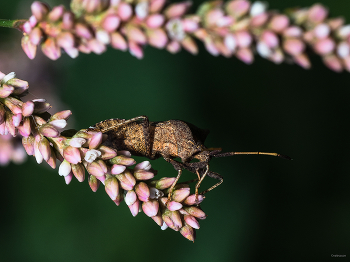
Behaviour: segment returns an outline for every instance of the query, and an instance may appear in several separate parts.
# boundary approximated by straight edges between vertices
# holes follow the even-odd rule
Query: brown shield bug
[[[275,156],[287,159],[292,159],[286,156],[277,153],[255,152],[233,152],[221,153],[221,149],[208,148],[203,144],[209,132],[210,131],[201,129],[189,123],[179,120],[172,120],[157,122],[149,122],[148,116],[140,116],[128,120],[124,119],[110,119],[98,123],[88,130],[99,131],[108,135],[105,145],[120,150],[126,150],[130,151],[132,155],[146,157],[152,160],[162,157],[174,167],[178,172],[176,179],[172,186],[170,187],[168,199],[170,199],[171,193],[181,175],[183,168],[198,175],[198,181],[195,187],[195,192],[198,196],[198,189],[203,179],[207,176],[220,180],[220,181],[200,194],[204,194],[218,186],[223,182],[223,176],[209,170],[209,163],[212,157],[223,157],[237,155],[266,155]],[[199,162],[190,162],[196,158]],[[174,159],[175,158],[180,158],[181,162]]]

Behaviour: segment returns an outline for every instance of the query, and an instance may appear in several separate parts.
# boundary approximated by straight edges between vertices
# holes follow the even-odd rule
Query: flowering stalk
[[[287,61],[292,61],[306,69],[312,67],[307,53],[313,52],[320,56],[328,67],[337,72],[344,70],[350,71],[350,25],[344,25],[343,18],[328,18],[328,9],[318,3],[309,8],[289,10],[285,15],[268,9],[265,2],[251,2],[247,0],[234,0],[224,3],[222,1],[204,2],[193,15],[188,12],[192,2],[174,3],[167,5],[165,0],[71,0],[71,10],[66,10],[64,6],[57,6],[51,9],[45,4],[37,1],[31,5],[32,15],[20,28],[24,34],[22,41],[22,48],[30,59],[34,58],[39,45],[46,56],[53,60],[58,59],[61,55],[61,48],[72,58],[78,57],[79,52],[100,54],[106,51],[108,45],[123,51],[129,50],[132,55],[140,59],[143,57],[143,46],[150,45],[159,49],[165,49],[172,53],[177,53],[183,48],[193,54],[198,54],[197,40],[202,42],[209,53],[215,56],[236,57],[248,65],[254,61],[254,52],[277,64]]]
[[[115,204],[119,205],[124,199],[134,217],[142,210],[145,214],[150,217],[163,229],[169,227],[179,232],[189,240],[194,241],[195,237],[195,229],[199,229],[198,219],[204,219],[207,215],[197,206],[205,198],[201,195],[190,195],[190,187],[186,184],[178,184],[172,192],[171,201],[167,201],[170,188],[176,179],[165,177],[156,180],[152,180],[157,172],[151,168],[149,160],[136,164],[129,151],[118,151],[103,144],[107,136],[91,129],[83,129],[79,131],[64,129],[71,114],[69,110],[59,112],[52,115],[46,111],[52,107],[43,98],[24,102],[22,100],[28,92],[28,82],[16,78],[14,72],[6,75],[0,72],[0,164],[5,164],[12,160],[20,163],[24,158],[26,153],[34,156],[39,164],[45,161],[55,170],[57,159],[61,161],[58,171],[59,175],[63,177],[68,185],[74,176],[79,182],[85,181],[85,168],[88,173],[88,182],[93,192],[97,191],[101,183],[105,186],[105,191]],[[22,137],[22,141],[25,151],[18,146],[18,137]]]

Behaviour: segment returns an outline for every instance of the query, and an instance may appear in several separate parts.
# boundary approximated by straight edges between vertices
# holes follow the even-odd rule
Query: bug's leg
[[[204,174],[200,177],[198,182],[197,183],[195,187],[195,198],[197,202],[198,200],[198,190],[200,186],[200,185],[208,173],[209,169],[209,165],[207,163],[206,168]],[[196,170],[197,175],[199,176],[198,170]]]
[[[223,177],[220,175],[214,172],[209,172],[208,175],[210,177],[220,180],[219,182],[208,189],[200,193],[202,195],[203,195],[217,187],[221,184],[223,183]]]
[[[178,171],[178,174],[175,180],[169,189],[168,198],[165,204],[166,205],[170,202],[172,193],[173,193],[174,188],[176,185],[178,181],[181,176],[183,167],[183,164],[176,161],[168,157],[164,157],[165,160],[173,165],[174,169]]]

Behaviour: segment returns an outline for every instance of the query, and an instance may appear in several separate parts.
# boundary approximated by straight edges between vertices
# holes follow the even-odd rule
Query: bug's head
[[[208,162],[212,159],[210,158],[217,156],[215,155],[219,153],[223,150],[220,148],[209,148],[205,150],[198,153],[199,154],[194,155],[194,158],[199,160],[201,162]]]

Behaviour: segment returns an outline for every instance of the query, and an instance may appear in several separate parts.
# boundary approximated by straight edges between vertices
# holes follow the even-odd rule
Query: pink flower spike
[[[236,54],[237,58],[244,62],[244,63],[249,64],[253,63],[254,59],[254,57],[252,51],[248,48],[242,48],[238,50]]]
[[[109,147],[103,145],[99,147],[99,151],[100,151],[102,155],[101,154],[101,159],[106,160],[113,158],[117,156],[117,152],[113,149]]]
[[[156,200],[150,200],[150,201],[142,203],[142,209],[147,216],[152,217],[157,215],[159,208],[159,202]]]
[[[113,32],[111,35],[111,46],[116,49],[122,50],[123,51],[127,50],[127,43],[122,35],[117,32]]]
[[[167,204],[167,208],[171,211],[175,211],[180,209],[182,208],[182,204],[174,201],[172,201]]]
[[[115,174],[114,175],[120,174],[125,171],[126,167],[127,166],[122,165],[118,165],[114,164],[111,169],[111,174]]]
[[[147,34],[148,36],[148,40],[150,45],[160,49],[162,49],[166,46],[168,39],[168,38],[164,30],[160,29],[155,29],[153,30],[148,30]]]
[[[42,21],[46,16],[49,10],[48,6],[41,2],[38,1],[34,1],[31,6],[31,10],[33,14],[37,20],[38,21]]]
[[[70,184],[71,181],[73,177],[73,175],[71,171],[67,176],[64,176],[65,182],[67,185]]]
[[[118,180],[113,176],[107,176],[107,179],[105,181],[105,190],[106,192],[112,200],[115,200],[117,197],[119,193],[119,187]]]
[[[184,218],[185,222],[190,226],[196,229],[199,229],[200,227],[199,223],[198,222],[193,216],[189,215],[185,215]]]
[[[100,184],[100,182],[95,176],[91,175],[89,175],[89,180],[88,178],[89,185],[93,192],[96,192]]]
[[[133,204],[134,204],[137,199],[137,195],[136,195],[135,191],[131,190],[129,191],[128,191],[126,195],[124,201],[125,199],[126,204],[129,206]]]
[[[139,208],[140,202],[137,198],[136,200],[133,204],[128,206],[131,212],[131,214],[135,217],[139,212]]]
[[[189,206],[196,205],[200,204],[204,199],[205,197],[202,195],[198,195],[197,198],[198,198],[196,201],[196,197],[194,193],[193,195],[188,196],[184,201],[184,204]]]
[[[191,2],[183,2],[181,3],[175,3],[170,5],[164,12],[168,19],[169,18],[175,18],[183,16],[187,11],[192,4]]]
[[[22,113],[24,117],[26,117],[32,115],[34,110],[34,103],[32,101],[28,101],[24,103],[23,102],[22,109]]]
[[[335,48],[335,43],[332,39],[328,38],[324,39],[322,39],[317,42],[316,43],[314,46],[315,51],[319,54],[321,55],[325,55],[331,53]]]
[[[142,169],[147,171],[151,169],[151,165],[149,161],[144,161],[142,162],[138,163],[140,164],[135,165],[134,170],[135,171]]]
[[[119,17],[115,15],[109,15],[105,17],[102,23],[102,25],[103,29],[110,33],[114,31],[119,27],[120,21]]]
[[[77,163],[81,162],[81,157],[79,149],[71,146],[67,146],[63,151],[63,157],[69,162],[73,164],[79,164]]]
[[[309,9],[308,18],[311,22],[316,23],[320,23],[325,20],[328,15],[328,11],[323,5],[319,4],[315,4]]]
[[[51,149],[49,141],[44,137],[42,137],[38,144],[38,146],[39,150],[45,161],[48,161],[51,155]]]
[[[93,162],[89,164],[86,167],[87,171],[92,175],[98,177],[104,176],[105,173],[101,167],[97,162]]]
[[[33,155],[34,153],[34,142],[35,140],[33,136],[28,136],[30,137],[23,137],[22,140],[22,144],[24,148],[28,155]]]
[[[151,15],[147,18],[146,23],[149,28],[157,28],[163,25],[163,24],[165,20],[164,16],[160,14],[153,14]]]
[[[133,12],[132,7],[128,4],[124,2],[121,2],[119,5],[118,10],[117,12],[119,17],[120,17],[122,21],[126,21],[131,17]]]
[[[140,201],[146,202],[149,201],[150,191],[148,185],[143,182],[141,182],[135,186],[135,191]]]
[[[61,56],[61,52],[60,48],[57,44],[54,38],[48,38],[42,45],[41,47],[43,52],[46,56],[52,60],[56,60]]]
[[[59,133],[56,128],[55,129],[52,125],[48,124],[45,124],[40,127],[38,131],[40,131],[38,132],[44,136],[49,137],[55,137],[59,136]]]
[[[71,169],[71,165],[68,161],[64,160],[60,165],[59,167],[59,171],[58,172],[60,176],[68,176],[70,174],[72,167]]]
[[[55,22],[61,18],[62,18],[63,14],[65,10],[64,6],[62,5],[58,6],[53,7],[53,8],[50,12],[48,16],[48,19],[53,22]]]
[[[73,164],[71,165],[72,167],[72,171],[74,175],[79,182],[83,182],[85,178],[85,170],[82,164]]]
[[[89,149],[96,149],[102,142],[102,133],[100,132],[96,132],[98,133],[95,133],[92,137],[89,142]]]
[[[58,129],[62,129],[66,127],[67,123],[66,120],[62,119],[59,119],[55,120],[48,122],[53,126]]]
[[[31,43],[28,35],[26,35],[22,37],[21,44],[23,51],[25,52],[29,59],[34,59],[36,55],[37,46]]]
[[[40,42],[42,36],[42,32],[40,28],[37,27],[33,29],[29,35],[29,38],[32,44],[34,45],[38,45]]]

